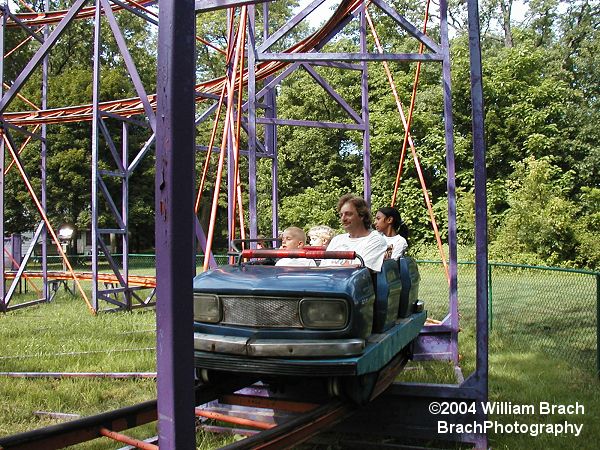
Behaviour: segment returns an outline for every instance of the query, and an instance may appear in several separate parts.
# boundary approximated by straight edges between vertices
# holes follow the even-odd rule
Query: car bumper
[[[346,357],[360,355],[365,350],[365,340],[361,339],[308,340],[262,339],[256,339],[244,337],[216,335],[201,333],[194,333],[194,347],[197,351],[257,357],[284,357],[288,358],[333,357]]]

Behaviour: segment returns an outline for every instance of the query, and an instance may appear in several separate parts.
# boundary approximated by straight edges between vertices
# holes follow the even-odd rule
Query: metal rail
[[[110,437],[117,432],[143,425],[157,420],[157,400],[152,400],[135,405],[43,428],[0,438],[0,450],[28,450],[41,449],[50,450],[62,448],[95,439],[104,436]],[[202,385],[195,390],[196,403],[201,404],[215,400],[221,395],[234,392],[244,387],[248,383],[232,382],[226,382],[213,385]]]

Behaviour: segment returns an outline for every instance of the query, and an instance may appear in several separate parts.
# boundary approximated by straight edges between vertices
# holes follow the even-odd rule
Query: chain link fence
[[[489,324],[492,340],[496,334],[516,349],[536,348],[585,368],[594,368],[600,372],[600,359],[598,354],[599,322],[600,272],[498,263],[489,263],[488,279],[489,283]],[[448,312],[448,284],[440,261],[419,260],[421,279],[419,297],[425,301],[430,318],[442,320]],[[461,327],[475,326],[475,262],[458,262],[458,292],[460,321]],[[130,273],[145,275],[155,275],[155,254],[130,254],[128,260]],[[91,256],[73,255],[68,258],[76,271],[91,271]],[[58,256],[48,256],[48,270],[62,270],[62,259]],[[214,255],[218,265],[227,264],[228,255]],[[200,255],[196,258],[197,273],[201,271],[204,256]],[[110,270],[108,262],[100,256],[100,270]],[[40,265],[39,257],[30,262],[30,270]],[[116,263],[121,267],[122,255],[112,255]]]
[[[488,274],[488,308],[490,341],[497,335],[516,349],[537,349],[581,367],[600,371],[600,363],[598,351],[599,329],[600,272],[500,263],[489,263]],[[443,268],[440,261],[419,261],[421,276],[419,296],[424,299],[430,318],[441,320],[446,316],[448,309],[448,286]],[[475,326],[475,262],[459,262],[457,269],[460,327]]]
[[[130,254],[128,259],[129,269],[132,271],[139,272],[140,275],[154,275],[155,271],[155,254]],[[92,255],[68,255],[69,261],[75,271],[92,271]],[[47,257],[48,270],[55,271],[63,270],[63,264],[62,257],[57,255]],[[41,256],[36,256],[31,258],[28,268],[32,270],[41,268]],[[99,254],[99,271],[110,270],[109,264],[105,257]],[[214,255],[215,259],[218,265],[223,265],[228,263],[228,255]],[[122,254],[111,254],[112,258],[119,268],[122,269]],[[196,266],[201,269],[204,259],[203,254],[196,256]]]

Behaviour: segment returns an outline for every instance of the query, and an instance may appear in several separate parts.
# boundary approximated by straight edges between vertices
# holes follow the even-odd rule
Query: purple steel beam
[[[302,66],[315,81],[333,98],[356,123],[363,124],[363,118],[357,113],[353,109],[334,89],[328,82],[324,79],[308,64],[303,63]]]
[[[295,70],[299,67],[299,63],[293,63],[285,69],[285,70],[275,77],[267,77],[267,78],[263,87],[256,95],[257,99],[261,98],[265,96],[277,85]],[[270,106],[267,101],[267,108],[271,107]]]
[[[2,14],[0,17],[0,56],[3,58],[0,58],[0,96],[3,96],[4,92],[3,84],[4,80],[4,47],[5,39],[6,15]],[[5,228],[4,223],[4,170],[0,170],[0,236],[4,237],[4,232]],[[4,256],[0,260],[0,312],[6,312],[5,295],[5,279],[4,272],[5,268],[4,261]],[[0,135],[0,168],[4,168],[5,164],[5,145],[4,140]],[[0,121],[0,128],[5,125]],[[2,5],[7,7],[9,5]]]
[[[5,291],[6,290],[5,283],[5,277],[4,273],[5,269],[5,260],[4,253],[0,259],[0,312],[5,312],[7,311],[9,299],[6,298]],[[4,170],[0,170],[0,231],[2,238],[4,235]],[[0,139],[0,167],[4,167],[5,144],[4,139]]]
[[[254,67],[255,67],[255,51],[248,51],[248,58],[247,62],[248,66],[248,127],[245,127],[248,137],[248,184],[249,204],[248,208],[249,212],[249,229],[250,239],[256,239],[258,234],[257,205],[257,188],[256,184],[257,166],[257,147],[256,124],[256,80]],[[249,19],[248,28],[248,41],[251,46],[255,41],[255,31],[256,27],[255,14],[255,6],[253,5],[248,7],[248,15]],[[256,243],[252,242],[250,248],[256,248]]]
[[[41,129],[41,204],[44,211],[47,212],[47,154],[48,150],[47,139],[47,124],[43,122]],[[48,253],[47,232],[47,228],[44,222],[41,236],[42,264],[43,299],[49,300],[50,290],[48,275],[48,264],[47,257]],[[43,111],[48,108],[48,89],[49,59],[47,54],[43,59],[42,64],[42,78],[41,107]],[[50,0],[44,0],[44,12],[50,11]],[[47,25],[43,31],[44,41],[48,39],[49,35],[49,28]]]
[[[102,193],[104,194],[104,197],[120,229],[123,229],[125,226],[123,219],[115,203],[114,202],[106,185],[100,176],[97,181]]]
[[[6,307],[9,304],[13,294],[18,285],[21,278],[28,262],[35,248],[35,244],[39,238],[45,228],[45,222],[41,221],[38,226],[33,236],[32,242],[27,251],[16,273],[12,283],[7,292],[4,298]],[[2,259],[4,260],[4,254]]]
[[[476,316],[477,332],[477,346],[476,375],[482,395],[487,399],[488,361],[488,281],[487,277],[488,265],[487,203],[486,184],[487,179],[485,138],[484,137],[484,108],[482,74],[478,0],[468,0],[469,41],[471,90],[472,124],[474,163],[475,207],[475,213],[476,269],[476,298],[477,312]]]
[[[129,173],[123,169],[123,178],[121,181],[121,209],[123,217],[123,222],[125,226],[121,240],[121,266],[123,269],[123,274],[125,290],[123,294],[127,310],[131,309],[131,291],[129,288]],[[121,147],[123,154],[123,158],[120,165],[124,168],[129,165],[129,125],[125,122],[122,123],[122,140]]]
[[[229,249],[229,244],[234,237],[232,233],[234,222],[235,224],[234,210],[235,206],[233,202],[234,197],[235,187],[237,180],[234,180],[234,165],[233,136],[235,136],[234,125],[234,118],[236,117],[237,91],[237,83],[232,83],[235,79],[235,71],[237,71],[237,67],[233,68],[233,64],[229,64],[227,68],[227,75],[226,84],[232,88],[227,90],[227,96],[232,95],[234,104],[232,112],[233,118],[229,120],[227,134],[227,188],[228,192],[227,224],[227,233],[228,251]],[[233,47],[235,40],[233,30],[234,25],[230,15],[227,15],[227,35],[232,39],[228,44]],[[238,25],[241,29],[242,24]]]
[[[214,10],[234,7],[272,1],[273,0],[195,0],[195,10],[198,12],[205,12]]]
[[[453,128],[451,79],[451,66],[449,48],[447,13],[447,0],[440,0],[440,29],[443,59],[442,66],[442,79],[444,110],[444,119],[446,150],[447,189],[448,207],[448,235],[449,257],[449,274],[450,278],[449,293],[449,307],[452,330],[450,343],[452,354],[452,360],[456,366],[458,362],[458,336],[459,326],[457,280],[457,236],[456,213],[456,192],[455,159]]]
[[[358,64],[354,64],[342,62],[332,61],[316,61],[310,64],[313,66],[317,66],[330,67],[349,70],[355,70],[359,71],[362,70],[362,66]]]
[[[279,200],[278,191],[278,170],[277,147],[277,130],[276,125],[266,124],[265,129],[265,148],[268,154],[272,155],[271,166],[271,182],[272,188],[271,197],[272,209],[271,207],[272,221],[272,227],[271,234],[274,239],[278,236],[279,226],[278,204]],[[274,80],[269,77],[265,81],[265,87],[260,91],[264,91],[264,102],[268,105],[264,113],[266,118],[276,118],[277,114],[274,91],[275,87]],[[263,4],[263,39],[266,40],[269,36],[269,3]],[[290,71],[284,69],[285,77],[295,69],[296,65],[292,64],[293,70],[290,66]],[[260,92],[256,97],[262,96]]]
[[[132,59],[120,29],[108,0],[100,0],[102,3],[105,15],[108,21],[118,46],[122,57],[137,93],[143,105],[146,116],[150,123],[152,130],[156,131],[156,117],[148,98],[142,82],[135,65]]]
[[[138,9],[126,3],[122,2],[118,0],[111,0],[111,2],[118,5],[122,8],[129,11],[130,12],[137,16],[154,25],[158,26],[158,21],[152,18],[144,13]]]
[[[100,111],[100,116],[114,119],[131,124],[144,128],[150,128],[148,123],[137,120],[133,118],[120,115],[112,112],[104,111]]]
[[[116,147],[104,122],[100,118],[98,125],[101,131],[107,145],[108,146],[114,161],[117,166],[119,171],[122,172],[125,170],[122,163],[121,158],[118,153]]]
[[[92,306],[95,311],[99,311],[99,302],[100,296],[98,288],[98,241],[101,237],[98,231],[99,226],[98,183],[100,177],[98,165],[99,163],[99,130],[101,118],[99,109],[100,93],[100,71],[101,37],[101,19],[102,9],[100,1],[97,0],[95,5],[94,26],[94,47],[93,70],[93,93],[92,104],[93,106],[91,146],[92,160],[92,172],[91,176],[92,202],[91,209],[92,217],[91,221],[92,257]]]
[[[322,4],[326,0],[315,0],[289,20],[285,24],[269,37],[258,47],[257,52],[262,53],[269,49],[272,45],[278,41],[294,28],[306,17],[313,11]]]
[[[3,125],[6,128],[19,132],[19,133],[24,135],[29,136],[38,140],[43,141],[44,139],[41,134],[34,133],[27,130],[23,127],[17,126],[8,122],[4,122]]]
[[[281,119],[264,117],[256,119],[257,123],[263,124],[276,125],[299,126],[303,126],[320,128],[333,129],[362,130],[366,127],[362,123],[360,124],[315,121],[289,119]]]
[[[195,262],[194,241],[193,237],[195,134],[194,118],[195,112],[194,96],[195,66],[195,13],[193,0],[161,0],[159,14],[157,94],[156,161],[156,216],[157,328],[158,418],[159,444],[162,450],[179,449],[195,449],[194,408],[193,322],[192,287]]]
[[[417,39],[432,51],[436,53],[440,53],[441,49],[439,45],[428,36],[426,35],[409,22],[406,18],[401,15],[387,4],[384,0],[371,0],[373,4],[374,4],[387,14],[411,35]]]
[[[204,232],[202,228],[196,215],[194,215],[195,219],[194,225],[195,234],[201,249],[205,252],[206,246],[206,237]],[[217,264],[212,251],[209,255],[209,268],[216,268]],[[194,261],[194,271],[196,265]]]
[[[48,53],[53,46],[63,33],[79,11],[87,2],[87,0],[76,0],[63,18],[26,65],[8,91],[0,100],[0,113],[3,113],[19,91],[24,83],[26,82]]]
[[[149,138],[135,157],[131,164],[129,166],[127,170],[130,175],[139,164],[150,148],[154,143],[156,134],[155,136],[154,132],[150,138]]]
[[[371,178],[370,143],[369,109],[368,96],[368,67],[367,62],[362,61],[361,86],[361,105],[362,123],[364,124],[363,137],[363,196],[369,206],[371,205]],[[359,19],[360,21],[359,29],[360,37],[360,45],[361,53],[367,52],[366,23],[366,9],[367,5],[363,3],[360,9]]]
[[[305,62],[322,61],[412,61],[416,62],[421,61],[442,61],[443,57],[440,53],[427,54],[405,53],[398,54],[394,53],[306,53],[286,53],[279,52],[275,53],[259,53],[257,59],[261,61]]]
[[[24,30],[26,34],[35,39],[39,42],[43,44],[44,40],[37,32],[32,30],[29,26],[25,24],[16,16],[11,12],[9,8],[4,8],[3,10],[20,28]]]

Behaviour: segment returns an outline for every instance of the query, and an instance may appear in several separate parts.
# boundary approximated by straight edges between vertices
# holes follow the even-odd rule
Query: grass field
[[[577,274],[499,268],[493,274],[493,327],[490,337],[490,400],[522,405],[537,404],[542,401],[558,404],[582,403],[586,409],[584,415],[515,416],[493,415],[489,418],[504,424],[516,421],[524,423],[557,423],[567,421],[584,425],[580,437],[541,435],[537,437],[492,433],[489,437],[493,448],[512,449],[597,448],[600,436],[600,384],[595,373],[595,283]],[[16,310],[0,316],[0,338],[4,347],[0,355],[0,372],[155,372],[155,315],[153,310],[138,310],[128,313],[101,314],[95,317],[89,313],[83,299],[60,292],[55,302]],[[0,436],[58,423],[56,419],[35,412],[41,411],[89,415],[155,398],[155,383],[153,379],[121,380],[99,379],[37,379],[0,377]],[[459,290],[461,322],[460,344],[461,366],[466,375],[474,369],[474,266],[459,266]],[[440,267],[422,263],[421,296],[433,318],[442,319],[446,307],[447,288]],[[414,365],[399,377],[404,380],[443,383],[454,382],[450,364],[438,362]],[[119,447],[105,438],[77,446],[82,449],[108,449]],[[198,447],[204,449],[219,447],[223,441],[207,436],[198,436]],[[153,424],[127,433],[142,439],[156,434]]]

